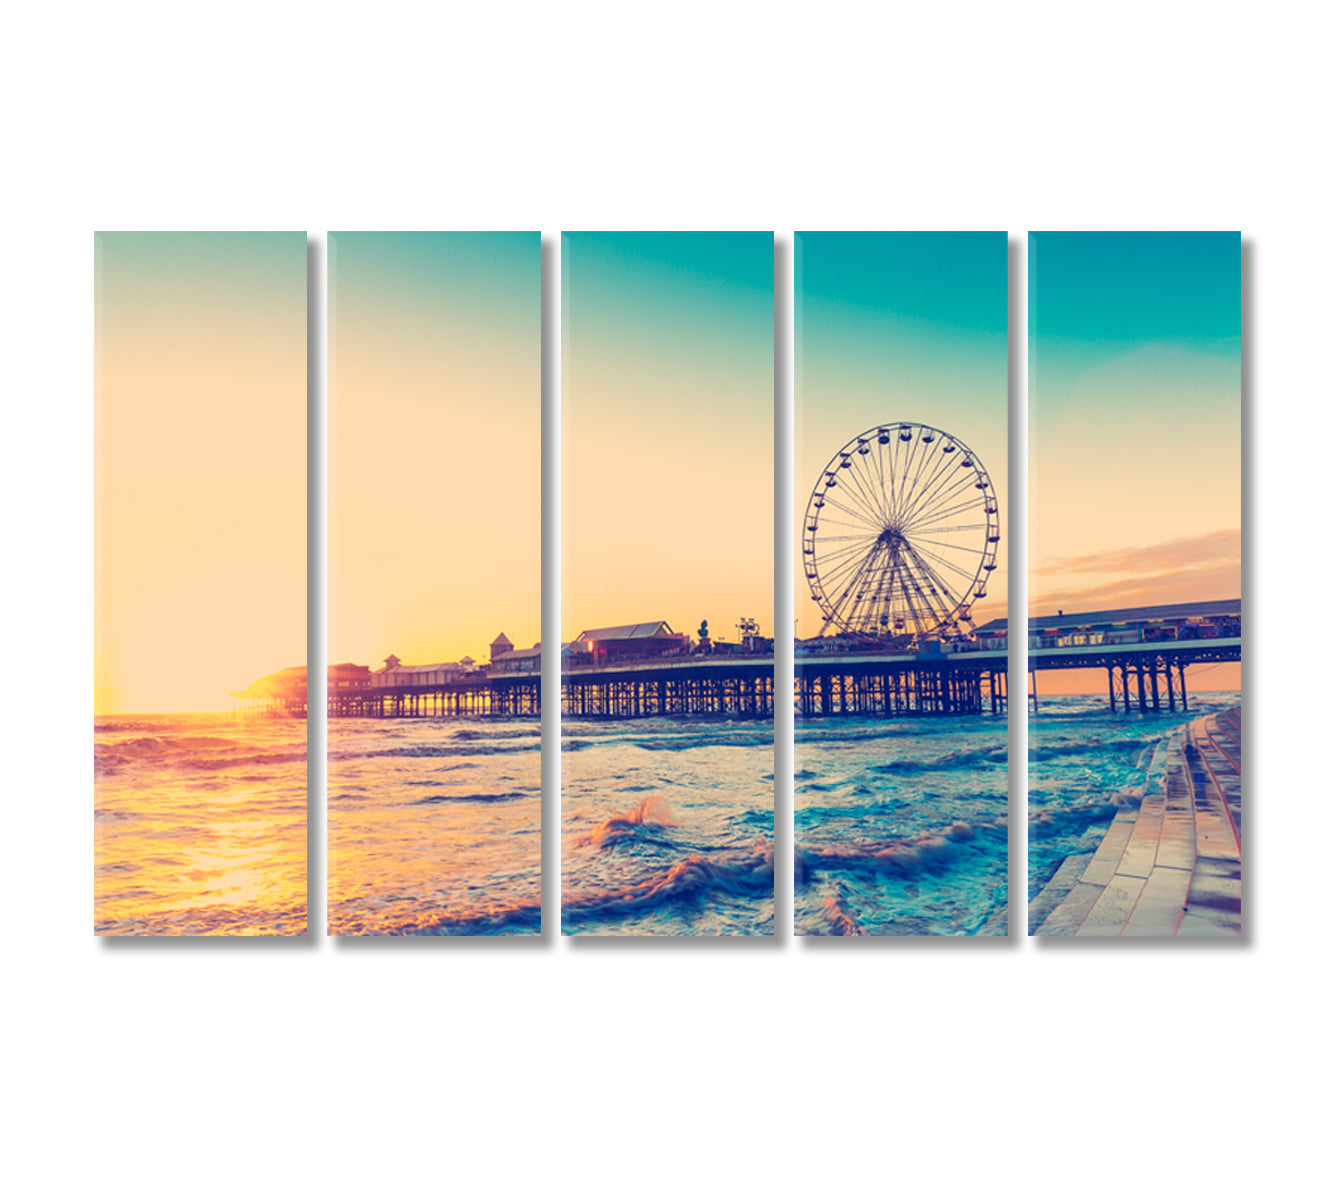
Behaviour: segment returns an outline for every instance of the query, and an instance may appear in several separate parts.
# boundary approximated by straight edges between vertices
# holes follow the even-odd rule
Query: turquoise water
[[[1007,896],[1008,780],[1007,726],[1004,715],[907,719],[858,717],[797,720],[795,754],[795,930],[804,935],[958,935],[1005,932],[1004,911]]]
[[[773,832],[774,742],[772,724],[692,718],[653,718],[629,722],[562,721],[562,926],[564,933],[582,935],[770,935],[774,930]]]

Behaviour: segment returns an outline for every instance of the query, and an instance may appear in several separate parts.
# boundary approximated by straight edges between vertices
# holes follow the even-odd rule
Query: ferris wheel
[[[952,636],[971,628],[971,606],[986,595],[987,580],[995,568],[1000,535],[999,507],[990,478],[978,457],[957,437],[916,422],[896,422],[872,428],[846,444],[828,463],[810,495],[803,525],[803,566],[810,594],[825,617],[820,636],[833,632],[882,637]]]

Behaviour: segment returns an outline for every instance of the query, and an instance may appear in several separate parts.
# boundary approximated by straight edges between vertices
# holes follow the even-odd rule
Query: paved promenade
[[[1114,820],[1096,853],[1070,856],[1029,907],[1030,932],[1043,936],[1235,936],[1241,934],[1241,890],[1242,742],[1240,708],[1199,718],[1171,736],[1161,791],[1145,796],[1138,811],[1125,811]]]

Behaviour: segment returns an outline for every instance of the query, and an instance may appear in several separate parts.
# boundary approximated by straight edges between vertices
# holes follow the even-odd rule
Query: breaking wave
[[[567,893],[563,896],[562,909],[564,917],[593,917],[657,907],[687,899],[697,899],[712,893],[740,894],[772,890],[774,879],[772,842],[761,837],[750,850],[709,855],[694,854],[666,868],[652,872],[639,879],[620,886],[593,888]]]
[[[625,812],[611,816],[602,821],[589,833],[575,839],[575,845],[605,848],[633,835],[645,826],[663,827],[676,826],[669,804],[659,795],[650,795],[640,801]]]
[[[902,875],[910,875],[929,869],[939,869],[963,852],[964,848],[978,837],[979,832],[1004,828],[1003,823],[989,822],[974,824],[959,820],[939,830],[896,839],[864,840],[849,844],[820,845],[798,844],[794,849],[794,869],[798,886],[808,883],[817,871],[832,869],[858,869]]]

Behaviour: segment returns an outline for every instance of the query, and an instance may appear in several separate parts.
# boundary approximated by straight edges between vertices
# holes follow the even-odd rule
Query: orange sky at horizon
[[[280,667],[299,665],[306,657],[306,234],[302,233],[96,234],[95,243],[96,566],[94,705],[97,714],[222,711],[232,707],[229,693]]]

